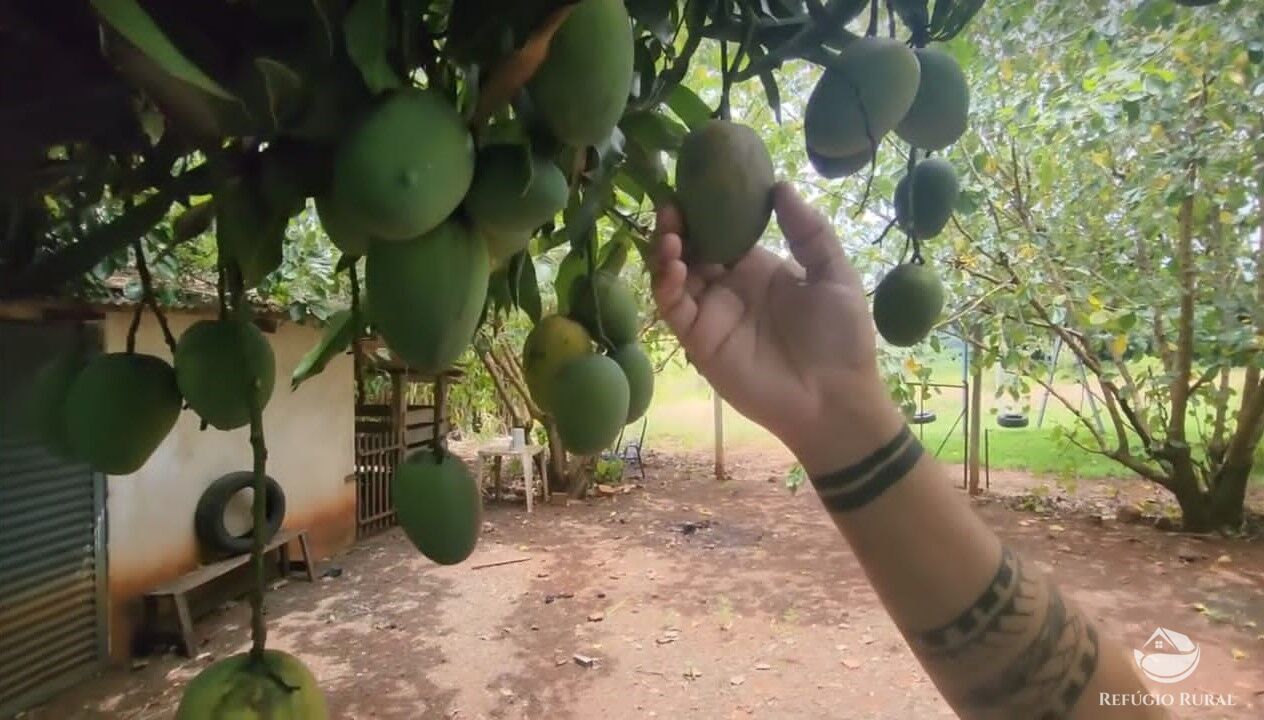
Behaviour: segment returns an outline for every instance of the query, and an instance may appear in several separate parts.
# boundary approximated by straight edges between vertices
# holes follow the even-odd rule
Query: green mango
[[[920,73],[917,57],[905,44],[893,39],[865,37],[848,44],[821,76],[809,98],[804,115],[804,129],[807,145],[822,156],[836,158],[871,152],[885,135],[901,121],[912,105],[917,92]]]
[[[119,353],[97,355],[83,367],[68,391],[64,406],[66,431],[73,454],[100,472],[112,475],[127,475],[139,470],[171,431],[181,410],[182,402],[174,370],[167,362],[151,355]]]
[[[329,716],[324,696],[312,673],[295,656],[276,650],[266,649],[261,660],[256,660],[248,653],[241,653],[216,661],[193,678],[186,687],[175,715],[175,720],[326,720]]]
[[[687,134],[680,150],[676,167],[677,199],[685,220],[684,255],[688,262],[703,264],[730,264],[744,256],[757,242],[769,223],[772,211],[772,190],[775,180],[774,168],[768,150],[753,130],[746,126],[722,120],[712,120]]]
[[[911,107],[894,129],[899,137],[915,147],[931,151],[943,149],[959,139],[967,127],[969,108],[969,89],[965,75],[955,59],[939,48],[919,48],[914,50],[919,62],[920,76],[917,92]]]
[[[413,369],[425,375],[434,376],[452,366],[471,341],[487,294],[490,267],[486,243],[480,235],[473,233],[460,221],[452,218],[423,236],[400,242],[373,242],[366,259],[366,285],[369,320],[390,348]]]
[[[654,369],[649,357],[640,345],[633,343],[616,348],[610,355],[620,366],[629,385],[629,407],[626,422],[630,423],[640,418],[648,409],[653,396],[654,386]]]
[[[473,552],[478,540],[482,524],[481,492],[477,480],[459,458],[449,453],[438,454],[426,448],[411,455],[399,465],[392,480],[391,490],[398,522],[413,545],[428,558],[439,564],[450,565],[462,562]]]
[[[222,320],[202,320],[189,327],[179,339],[174,356],[174,365],[178,386],[188,405],[206,422],[222,431],[249,425],[251,413],[248,389],[253,388],[254,400],[262,410],[270,400],[274,388],[276,372],[275,359],[271,346],[256,325],[237,319],[230,318]]]
[[[897,224],[920,239],[933,238],[941,232],[951,218],[959,195],[959,186],[954,168],[946,159],[936,157],[921,161],[914,168],[911,174],[902,178],[897,184],[893,202]]]
[[[938,320],[944,306],[944,289],[936,273],[929,267],[923,264],[903,264],[897,266],[883,277],[875,291],[873,301],[873,314],[876,327],[883,338],[890,344],[903,347],[915,345],[927,336]]]
[[[565,207],[569,193],[566,178],[558,167],[548,159],[533,155],[526,147],[507,144],[485,146],[478,153],[474,180],[464,200],[464,208],[476,226],[496,231],[517,231],[522,234],[528,234],[551,220]]]
[[[611,446],[628,420],[630,404],[630,387],[623,370],[616,361],[604,355],[589,354],[571,360],[560,369],[553,382],[548,403],[555,421],[559,435],[566,450],[577,455],[593,455]]]
[[[598,271],[594,284],[586,274],[576,279],[571,286],[569,302],[569,314],[586,328],[595,340],[601,342],[603,330],[605,340],[615,347],[633,342],[637,337],[640,328],[636,301],[630,289],[617,276]],[[594,294],[592,289],[595,284],[597,306],[594,306]],[[600,328],[596,320],[600,315]]]
[[[333,199],[343,211],[350,227],[367,236],[383,240],[408,240],[428,232],[445,220],[460,203],[471,183],[474,171],[474,143],[461,116],[444,95],[437,91],[411,88],[396,92],[370,112],[341,142],[335,154],[332,189]]]
[[[572,146],[596,145],[610,137],[626,106],[633,80],[634,46],[631,22],[623,0],[584,0],[577,4],[551,38],[547,55],[527,85],[536,112],[557,139]]]

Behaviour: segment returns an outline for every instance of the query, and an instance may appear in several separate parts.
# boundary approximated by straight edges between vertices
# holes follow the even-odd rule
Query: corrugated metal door
[[[7,717],[98,670],[106,655],[105,608],[105,515],[104,479],[85,466],[58,459],[25,436],[15,412],[21,393],[40,364],[54,353],[74,346],[76,334],[87,330],[76,326],[0,322],[0,717]]]

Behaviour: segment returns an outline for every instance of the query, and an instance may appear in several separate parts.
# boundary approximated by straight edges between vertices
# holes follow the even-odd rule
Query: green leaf
[[[215,196],[217,240],[221,260],[236,262],[241,271],[244,286],[249,289],[255,287],[268,275],[279,267],[283,258],[282,248],[289,216],[270,207],[257,185],[242,178],[236,178],[228,182]]]
[[[213,201],[207,201],[191,207],[174,220],[172,228],[173,232],[172,243],[179,243],[196,237],[207,231],[215,215],[215,205]]]
[[[672,13],[677,3],[673,0],[631,0],[627,3],[629,12],[640,27],[648,30],[664,44],[670,43],[673,31]]]
[[[208,93],[225,100],[233,100],[234,96],[203,72],[178,49],[136,0],[91,0],[93,6],[102,19],[153,61],[167,73]]]
[[[303,88],[303,79],[299,74],[279,61],[265,57],[259,57],[254,60],[255,68],[262,81],[264,107],[273,127],[280,127],[285,119],[297,111],[301,107]]]
[[[1112,318],[1111,314],[1105,310],[1095,310],[1090,314],[1088,319],[1090,324],[1096,326],[1102,326],[1108,324]]]
[[[627,140],[649,150],[663,150],[674,151],[679,149],[688,131],[686,127],[658,112],[643,110],[629,113],[622,118],[619,125]]]
[[[346,350],[352,343],[355,337],[365,329],[363,319],[355,316],[351,310],[343,310],[333,314],[326,325],[323,335],[316,345],[305,354],[293,371],[291,379],[291,391],[295,390],[305,381],[321,373],[332,359]]]
[[[569,310],[569,300],[571,288],[576,280],[586,274],[586,260],[585,255],[581,250],[572,249],[559,264],[554,281],[554,290],[557,300],[557,313],[566,314]]]
[[[776,79],[772,71],[765,71],[758,76],[761,83],[764,89],[769,105],[773,111],[775,119],[778,124],[782,123],[780,92]]]
[[[515,304],[527,314],[534,323],[538,323],[542,314],[542,309],[534,264],[526,251],[517,254],[510,260],[508,272],[510,287],[510,292]]]
[[[388,55],[392,25],[390,15],[390,4],[388,0],[358,0],[348,12],[343,25],[344,35],[348,53],[370,91],[375,94],[401,87],[403,83],[389,62]]]
[[[600,271],[608,272],[613,275],[618,275],[622,269],[627,259],[629,246],[632,240],[632,233],[622,226],[614,235],[611,240],[601,247],[598,253],[597,265]]]
[[[685,85],[678,85],[671,92],[667,100],[667,106],[691,129],[695,129],[711,119],[712,109]]]

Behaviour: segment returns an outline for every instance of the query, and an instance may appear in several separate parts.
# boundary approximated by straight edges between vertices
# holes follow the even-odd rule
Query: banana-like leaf
[[[342,310],[331,316],[318,343],[307,352],[294,369],[291,379],[291,391],[295,390],[305,381],[321,373],[332,359],[346,350],[350,346],[357,335],[363,332],[365,324],[362,316],[350,310]]]
[[[225,100],[233,100],[234,96],[226,90],[188,59],[170,40],[153,19],[136,0],[91,0],[93,7],[104,21],[156,63],[167,73],[208,93]]]

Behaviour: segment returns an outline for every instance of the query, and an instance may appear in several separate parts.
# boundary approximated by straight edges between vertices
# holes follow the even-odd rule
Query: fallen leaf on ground
[[[700,678],[702,674],[696,667],[690,666],[685,671],[683,675],[686,679],[693,680]]]
[[[573,661],[583,667],[590,668],[596,664],[597,660],[596,658],[577,653],[572,656]]]
[[[602,622],[605,618],[605,614],[602,612],[595,612],[590,614],[586,617],[589,622]]]
[[[1239,661],[1246,659],[1248,657],[1248,653],[1236,648],[1231,649],[1231,654],[1234,660]]]
[[[741,675],[737,675],[730,678],[730,685],[734,686],[738,686],[742,685],[745,681],[745,677]]]
[[[842,659],[842,664],[849,669],[853,670],[861,667],[861,662],[853,658],[846,657]]]
[[[757,670],[765,671],[771,669],[771,665],[767,663],[761,662],[755,664],[754,667]]]

